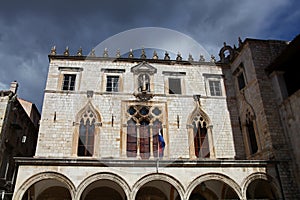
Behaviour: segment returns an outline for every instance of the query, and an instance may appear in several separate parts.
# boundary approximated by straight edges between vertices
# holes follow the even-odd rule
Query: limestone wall
[[[112,157],[117,158],[121,157],[122,134],[124,134],[124,126],[127,122],[124,118],[126,111],[126,102],[133,101],[137,101],[133,94],[136,90],[137,78],[130,69],[140,63],[123,62],[119,62],[108,60],[66,60],[54,59],[50,61],[48,77],[45,92],[41,122],[36,156],[41,157],[67,157],[74,156],[74,150],[76,142],[74,142],[74,132],[76,132],[77,114],[88,104],[93,106],[100,116],[102,125],[99,127],[98,146],[96,146],[96,157]],[[229,115],[226,102],[226,95],[222,78],[221,80],[223,96],[210,96],[209,87],[206,78],[209,74],[222,76],[222,71],[220,67],[210,64],[201,64],[185,65],[181,64],[147,63],[158,70],[152,77],[151,90],[155,95],[154,98],[149,101],[152,106],[159,105],[165,105],[165,110],[163,124],[168,138],[166,150],[169,158],[189,158],[189,146],[187,126],[192,123],[188,121],[191,114],[198,105],[193,99],[193,95],[201,95],[200,102],[201,108],[207,115],[211,122],[215,153],[217,158],[233,158],[235,154]],[[106,69],[116,69],[123,72],[118,72],[121,81],[120,92],[116,93],[111,93],[105,92],[106,85],[105,78]],[[181,78],[181,82],[182,94],[174,95],[169,95],[168,90],[167,81],[169,76],[165,72],[177,72],[176,77]],[[64,73],[70,73],[77,74],[76,81],[75,91],[62,91],[61,86]],[[87,96],[88,91],[93,91],[92,97]],[[112,116],[115,118],[112,127]],[[179,72],[184,74],[177,76]]]

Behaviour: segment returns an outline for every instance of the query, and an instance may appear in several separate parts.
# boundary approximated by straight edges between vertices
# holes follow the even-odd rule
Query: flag
[[[165,142],[160,130],[159,131],[158,137],[159,145],[159,157],[163,157],[164,152]]]

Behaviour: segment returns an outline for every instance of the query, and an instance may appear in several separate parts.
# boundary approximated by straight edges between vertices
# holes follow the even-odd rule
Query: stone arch
[[[131,188],[130,188],[128,184],[123,178],[118,175],[111,173],[99,173],[89,176],[82,181],[77,188],[77,191],[76,198],[74,198],[79,200],[86,188],[89,188],[87,187],[95,182],[103,180],[107,180],[112,182],[119,186],[123,191],[128,199],[130,199]]]
[[[187,187],[185,195],[185,199],[189,199],[194,189],[198,186],[206,181],[218,181],[222,182],[226,184],[238,195],[239,199],[244,199],[240,197],[242,197],[242,194],[240,186],[233,180],[229,177],[223,174],[217,173],[208,173],[210,174],[205,174],[198,177],[193,180]]]
[[[81,117],[86,111],[86,110],[90,109],[97,117],[97,121],[100,122],[102,122],[102,118],[100,112],[95,108],[91,102],[92,101],[88,101],[88,103],[77,113],[75,118],[75,122],[79,122],[81,118]]]
[[[191,159],[201,158],[202,156],[197,155],[198,150],[197,149],[197,142],[195,134],[199,136],[199,133],[196,134],[194,130],[197,123],[201,123],[201,128],[205,123],[206,132],[205,134],[207,138],[206,142],[208,146],[208,156],[204,156],[207,158],[207,157],[211,158],[215,158],[214,146],[212,130],[213,125],[212,127],[211,121],[209,117],[199,104],[197,103],[194,109],[190,114],[187,121],[187,128],[189,148],[189,155]],[[195,122],[196,117],[197,118],[201,119],[201,122]]]
[[[269,175],[264,173],[258,172],[250,175],[244,179],[241,185],[243,198],[246,199],[247,197],[247,189],[249,188],[250,184],[254,182],[255,181],[260,180],[267,181],[270,185],[275,191],[276,192],[276,196],[277,198],[281,198],[282,195],[280,191],[280,185],[276,179]]]
[[[195,116],[200,115],[203,117],[209,127],[211,124],[212,126],[211,121],[209,117],[206,113],[200,106],[196,105],[194,109],[189,115],[187,122],[188,125],[192,124],[193,120]]]
[[[59,182],[63,184],[69,192],[72,198],[73,199],[74,199],[76,191],[76,188],[70,179],[64,175],[56,172],[52,172],[48,171],[50,172],[42,172],[34,175],[30,177],[22,183],[22,184],[17,191],[15,191],[13,199],[16,200],[21,200],[24,195],[30,187],[39,182],[44,180],[48,180],[52,179]]]
[[[92,157],[99,157],[100,155],[99,148],[94,148],[99,146],[100,131],[100,127],[102,124],[102,118],[100,113],[93,105],[90,100],[89,100],[87,104],[76,114],[75,118],[75,122],[73,123],[74,127],[74,131],[72,145],[72,156],[77,157],[78,152],[80,152],[78,149],[80,133],[80,128],[82,124],[87,123],[87,120],[90,120],[89,117],[84,117],[85,115],[89,113],[93,115],[93,121],[89,121],[93,127],[94,131],[94,135],[93,137],[94,141],[94,145],[91,153],[90,153]]]
[[[245,100],[242,104],[241,109],[241,115],[240,113],[241,119],[240,118],[241,123],[242,133],[245,146],[246,155],[249,156],[256,153],[257,152],[261,151],[261,141],[260,137],[259,128],[257,127],[256,116],[255,112],[252,106]]]
[[[234,51],[232,47],[228,45],[227,46],[225,42],[224,45],[220,50],[219,54],[220,58],[220,61],[223,63],[228,63],[234,56]],[[229,53],[229,55],[226,55],[227,50]]]
[[[178,196],[183,200],[184,198],[184,188],[183,186],[178,180],[171,176],[167,174],[157,173],[153,174],[149,174],[141,178],[133,185],[132,190],[132,199],[136,199],[136,197],[140,189],[145,185],[153,181],[159,181],[167,183],[174,187],[178,193]]]

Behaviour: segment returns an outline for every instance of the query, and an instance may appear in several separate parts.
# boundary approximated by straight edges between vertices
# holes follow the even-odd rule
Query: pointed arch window
[[[206,123],[201,115],[197,115],[194,119],[192,124],[193,126],[194,145],[195,152],[195,156],[198,158],[209,158],[210,156],[209,142],[208,137]]]
[[[94,113],[89,109],[83,114],[83,115],[80,121],[79,130],[78,146],[77,153],[78,156],[93,156],[94,152],[94,145],[95,131],[95,127],[96,117]]]
[[[249,112],[246,115],[246,128],[248,136],[249,146],[250,152],[251,154],[255,154],[258,150],[258,146],[257,142],[256,137],[254,126],[253,119],[252,121],[253,116],[252,118]]]

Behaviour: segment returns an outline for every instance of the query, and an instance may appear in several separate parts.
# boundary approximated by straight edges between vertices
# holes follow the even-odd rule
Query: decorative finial
[[[176,61],[182,61],[182,58],[180,52],[178,52],[177,56]]]
[[[68,46],[67,46],[64,52],[64,56],[69,56],[69,50]]]
[[[188,59],[189,62],[195,61],[194,60],[191,54],[189,54]]]
[[[95,49],[92,49],[90,53],[91,58],[92,57],[93,57],[97,56],[95,54]]]
[[[116,56],[118,58],[122,57],[121,56],[120,49],[117,49]]]
[[[54,46],[51,48],[51,52],[50,55],[56,55],[56,46]]]
[[[241,46],[243,42],[242,41],[240,37],[238,37],[239,46]]]
[[[108,52],[107,48],[105,48],[103,53],[103,57],[108,57]]]
[[[216,62],[215,57],[214,55],[211,55],[211,62]]]
[[[223,44],[225,48],[227,44],[226,43],[225,41]]]
[[[129,52],[128,58],[134,58],[133,50],[131,48]]]
[[[204,56],[202,55],[200,55],[200,59],[199,60],[200,62],[204,62],[205,60]]]
[[[82,48],[80,47],[77,52],[77,56],[82,56]]]
[[[146,54],[144,48],[142,48],[142,53],[140,58],[142,59],[146,59]]]
[[[170,60],[170,57],[167,51],[165,53],[164,60]]]
[[[156,51],[154,50],[152,59],[158,59],[158,56]]]

